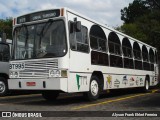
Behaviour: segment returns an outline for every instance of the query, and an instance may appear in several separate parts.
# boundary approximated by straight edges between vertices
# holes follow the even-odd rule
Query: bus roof
[[[158,50],[156,48],[143,42],[136,39],[130,36],[116,30],[112,28],[107,26],[104,24],[98,22],[90,18],[75,11],[66,7],[58,7],[60,8],[49,9],[41,10],[37,11],[24,14],[17,17],[16,18],[30,14],[34,13],[39,12],[50,10],[60,9],[64,9],[64,11],[66,11],[71,12],[71,13],[83,18],[84,19],[85,19],[98,25],[100,25],[100,26],[105,28],[116,33],[128,38],[129,39],[130,39],[136,42],[141,43],[141,44],[151,48],[155,50]]]
[[[107,29],[119,34],[125,37],[127,37],[127,38],[139,43],[140,43],[149,47],[153,49],[158,50],[156,48],[143,42],[136,39],[123,33],[116,30],[112,28],[107,26],[104,24],[98,22],[90,18],[88,18],[88,17],[76,12],[77,11],[74,11],[68,8],[63,8],[66,9],[68,11],[81,17],[92,22],[101,26]]]

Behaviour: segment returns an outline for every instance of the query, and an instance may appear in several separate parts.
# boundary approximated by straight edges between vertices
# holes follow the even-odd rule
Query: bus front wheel
[[[98,99],[100,91],[99,80],[96,76],[92,76],[91,79],[89,89],[89,91],[84,93],[84,97],[88,100],[90,101],[94,101]]]
[[[8,87],[7,80],[5,78],[1,77],[0,78],[0,96],[4,96],[7,95],[8,91]]]
[[[42,94],[43,98],[47,100],[48,101],[52,101],[56,100],[59,95],[59,92],[55,91],[46,91],[42,92]]]

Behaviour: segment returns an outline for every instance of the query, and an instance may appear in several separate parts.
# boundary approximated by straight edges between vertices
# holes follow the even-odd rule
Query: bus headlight
[[[57,77],[61,77],[61,71],[60,70],[56,70],[56,72],[55,76]]]
[[[15,78],[19,77],[19,72],[10,72],[10,76],[11,78]]]
[[[49,70],[49,77],[67,77],[67,70]]]
[[[18,72],[14,72],[14,77],[17,78],[18,76]]]
[[[13,75],[13,72],[10,72],[10,76],[12,79]]]
[[[50,78],[51,77],[55,76],[55,70],[50,70],[49,73]]]
[[[60,72],[61,74],[60,70],[49,70],[49,77],[61,77],[61,75]]]

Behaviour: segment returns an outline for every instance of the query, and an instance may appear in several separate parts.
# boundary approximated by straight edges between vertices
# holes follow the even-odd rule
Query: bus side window
[[[110,65],[112,67],[117,67],[122,68],[123,66],[122,61],[122,57],[113,55],[110,55],[110,62],[111,60]]]
[[[70,32],[69,30],[70,34],[70,45],[72,50],[74,50],[87,53],[89,52],[88,35],[88,31],[87,27],[83,26],[81,26],[81,31],[76,31],[74,27],[75,27],[74,24],[74,22],[70,21],[69,24],[69,28]]]

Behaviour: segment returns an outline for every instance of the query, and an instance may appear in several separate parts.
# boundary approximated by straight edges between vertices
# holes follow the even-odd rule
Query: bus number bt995
[[[25,68],[25,64],[23,63],[17,63],[13,64],[10,64],[10,69],[15,70],[23,70]]]

